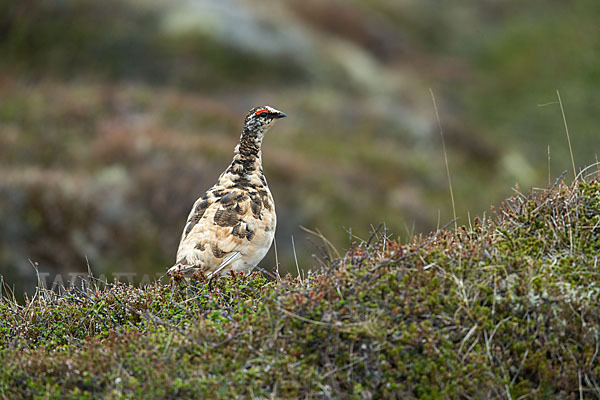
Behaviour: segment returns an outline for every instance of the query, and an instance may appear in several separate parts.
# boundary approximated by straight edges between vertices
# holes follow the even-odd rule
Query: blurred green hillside
[[[86,271],[88,263],[95,273],[134,272],[153,275],[171,266],[184,221],[195,198],[206,190],[229,163],[247,109],[267,103],[285,111],[290,117],[270,131],[264,143],[264,165],[280,216],[276,240],[282,272],[295,269],[291,247],[293,236],[302,268],[311,268],[310,253],[319,252],[299,225],[321,232],[341,250],[348,247],[350,233],[365,238],[373,226],[384,220],[389,231],[405,239],[415,233],[429,231],[452,218],[438,128],[429,91],[434,91],[442,118],[459,217],[481,214],[510,194],[505,189],[517,183],[522,187],[545,186],[570,165],[562,117],[556,101],[556,88],[561,91],[578,167],[594,162],[600,145],[598,126],[600,66],[599,5],[596,1],[467,2],[401,1],[236,0],[160,1],[32,0],[0,3],[0,274],[11,284],[31,290],[35,283],[33,261],[41,272],[53,274]],[[261,265],[272,270],[276,261],[271,253]]]

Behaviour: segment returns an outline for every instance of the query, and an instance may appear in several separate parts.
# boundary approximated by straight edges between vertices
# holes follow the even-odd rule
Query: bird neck
[[[236,150],[236,152],[245,157],[253,158],[260,158],[261,154],[261,150],[262,142],[264,135],[264,131],[263,129],[246,126],[245,125],[240,139],[239,147]]]
[[[262,159],[261,146],[264,135],[264,131],[245,127],[240,139],[240,143],[236,146],[230,172],[240,175],[246,175],[251,174],[257,171],[262,171]]]

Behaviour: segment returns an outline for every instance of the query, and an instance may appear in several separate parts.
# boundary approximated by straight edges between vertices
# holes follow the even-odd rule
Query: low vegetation
[[[600,398],[600,265],[600,181],[589,179],[570,185],[556,183],[552,189],[511,197],[489,217],[476,218],[456,231],[440,230],[405,245],[376,230],[369,240],[353,244],[344,257],[329,257],[327,249],[314,259],[319,268],[305,276],[269,280],[258,272],[247,276],[233,275],[210,283],[201,273],[190,281],[176,280],[139,287],[122,284],[103,284],[91,279],[59,294],[39,289],[34,297],[20,306],[5,290],[0,305],[0,397],[7,398],[53,397],[58,398],[235,398],[507,398]]]

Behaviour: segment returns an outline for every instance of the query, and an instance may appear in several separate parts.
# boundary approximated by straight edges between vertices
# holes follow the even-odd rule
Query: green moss
[[[5,367],[0,375],[0,392],[7,397],[115,398],[126,397],[230,398],[235,397],[301,397],[470,398],[537,396],[548,398],[579,397],[579,387],[587,398],[597,398],[600,379],[597,350],[600,339],[600,277],[597,267],[600,184],[595,180],[570,186],[560,185],[552,191],[507,200],[495,219],[476,220],[472,228],[461,228],[456,232],[438,231],[409,245],[383,239],[361,244],[303,281],[289,276],[271,283],[259,274],[235,275],[217,280],[212,290],[202,275],[188,282],[157,283],[141,288],[120,284],[84,290],[74,288],[61,295],[39,290],[35,299],[21,306],[5,298],[0,305],[0,360]]]

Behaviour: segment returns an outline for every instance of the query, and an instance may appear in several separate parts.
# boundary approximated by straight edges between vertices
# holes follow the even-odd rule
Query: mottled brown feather
[[[272,122],[262,117],[258,118],[251,112],[246,118],[244,129],[232,163],[219,178],[216,184],[202,197],[196,201],[188,217],[177,253],[177,264],[169,272],[192,272],[196,269],[201,269],[208,273],[216,272],[225,275],[229,270],[246,271],[252,269],[265,255],[272,243],[276,225],[276,216],[273,200],[262,170],[260,147],[264,133]],[[262,107],[269,109],[275,115],[285,116],[284,114],[269,107]]]

